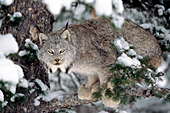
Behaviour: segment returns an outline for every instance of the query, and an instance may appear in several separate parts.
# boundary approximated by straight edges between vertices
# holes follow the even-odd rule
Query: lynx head
[[[72,43],[70,33],[68,30],[64,30],[64,31],[58,34],[56,32],[56,35],[48,36],[44,34],[40,33],[39,37],[40,39],[40,44],[42,44],[42,47],[39,52],[38,55],[39,60],[45,63],[50,69],[51,67],[52,72],[54,72],[58,69],[56,68],[66,68],[70,66],[74,59],[76,52],[75,48]]]

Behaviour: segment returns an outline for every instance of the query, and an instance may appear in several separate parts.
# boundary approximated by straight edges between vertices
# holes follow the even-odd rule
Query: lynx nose
[[[58,65],[62,64],[62,60],[59,58],[55,58],[49,62],[54,65]]]
[[[59,64],[60,60],[59,58],[55,58],[54,60],[57,64],[58,62]]]

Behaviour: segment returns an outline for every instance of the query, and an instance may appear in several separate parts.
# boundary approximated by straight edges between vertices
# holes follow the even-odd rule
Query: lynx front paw
[[[91,90],[90,88],[86,88],[85,85],[80,85],[78,91],[78,95],[79,99],[91,100],[92,99],[92,95]]]
[[[108,107],[116,107],[119,103],[121,101],[115,101],[110,98],[108,98],[105,96],[103,96],[102,99],[103,104]]]
[[[92,85],[91,93],[92,91],[92,93],[97,92],[100,86],[99,80],[97,83],[96,81],[96,83]]]

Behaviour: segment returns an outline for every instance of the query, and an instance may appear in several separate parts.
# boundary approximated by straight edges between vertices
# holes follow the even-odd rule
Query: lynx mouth
[[[51,64],[56,65],[60,65],[60,63],[52,62],[50,62]]]
[[[53,65],[57,65],[56,66],[63,64],[62,63],[61,59],[60,61],[56,60],[58,61],[55,60],[53,60],[49,62]]]

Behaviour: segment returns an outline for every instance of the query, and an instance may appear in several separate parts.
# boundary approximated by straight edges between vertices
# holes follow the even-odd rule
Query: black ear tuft
[[[69,20],[66,24],[65,29],[66,31],[68,28]]]

